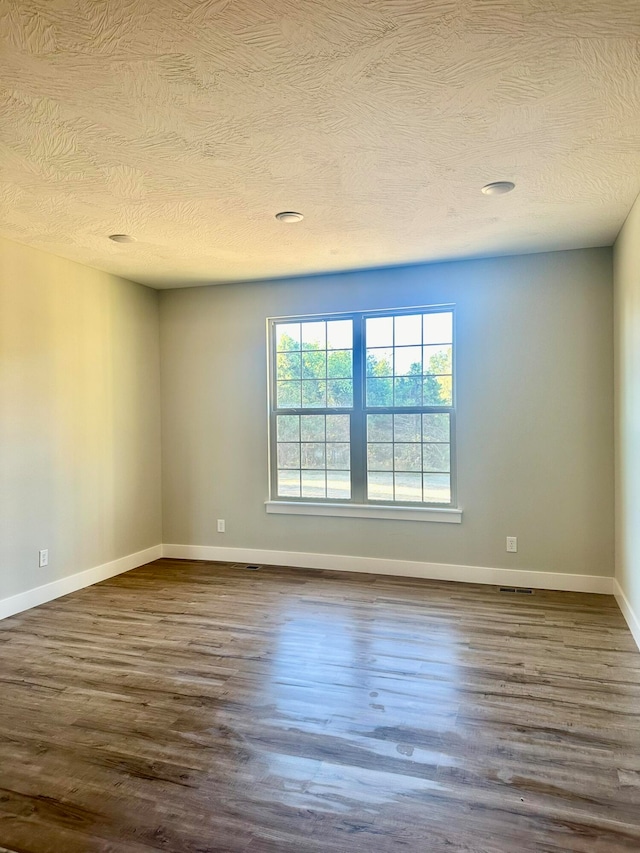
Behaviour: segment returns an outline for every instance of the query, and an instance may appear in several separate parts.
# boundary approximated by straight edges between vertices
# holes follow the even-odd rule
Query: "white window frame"
[[[274,317],[267,319],[269,443],[269,499],[265,503],[267,513],[431,521],[461,523],[462,512],[457,503],[456,402],[457,387],[456,376],[456,313],[454,304],[442,304],[377,310]],[[366,320],[371,318],[416,314],[452,313],[452,406],[386,407],[365,407],[366,369]],[[433,503],[390,501],[374,501],[367,498],[367,451],[366,414],[426,414],[431,412],[450,414],[450,489],[451,499],[449,503]],[[275,326],[281,323],[314,322],[323,320],[351,320],[353,325],[353,408],[277,408],[276,383],[277,360]],[[350,452],[351,458],[351,499],[342,500],[333,498],[277,497],[277,450],[276,417],[287,414],[296,415],[347,414],[351,416]]]

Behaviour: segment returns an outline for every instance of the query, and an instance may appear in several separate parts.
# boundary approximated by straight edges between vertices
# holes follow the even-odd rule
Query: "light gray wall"
[[[13,242],[0,239],[0,599],[161,543],[158,295],[153,290]],[[49,548],[49,567],[38,568],[38,549]]]
[[[615,244],[614,251],[616,387],[616,579],[640,623],[640,198],[635,204]]]
[[[329,553],[598,575],[613,575],[613,402],[611,249],[596,249],[279,281],[165,291],[160,296],[162,370],[164,542]],[[462,525],[267,515],[267,440],[265,319],[270,316],[443,303],[457,303],[458,435],[459,501],[465,512]],[[505,535],[519,536],[519,554],[505,553]],[[216,518],[226,518],[227,533],[216,533]]]

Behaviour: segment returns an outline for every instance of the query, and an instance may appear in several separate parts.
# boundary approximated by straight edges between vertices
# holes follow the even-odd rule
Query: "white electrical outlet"
[[[223,519],[218,519],[217,522],[217,530],[220,534],[225,532],[225,520]]]
[[[48,549],[39,550],[39,567],[44,567],[48,566],[49,558]]]
[[[506,536],[506,551],[512,553],[516,553],[518,549],[517,542],[517,537],[511,536]]]

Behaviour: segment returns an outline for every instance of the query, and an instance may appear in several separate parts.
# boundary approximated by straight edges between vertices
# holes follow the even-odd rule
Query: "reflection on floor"
[[[202,853],[360,853],[470,851],[488,853],[615,852],[640,850],[640,657],[612,597],[536,591],[532,596],[504,595],[490,587],[276,568],[247,571],[241,566],[164,559],[0,623],[0,843],[24,853],[84,853],[96,851]]]

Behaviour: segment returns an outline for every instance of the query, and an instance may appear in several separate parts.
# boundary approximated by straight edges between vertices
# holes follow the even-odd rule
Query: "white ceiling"
[[[636,0],[171,0],[0,0],[0,234],[159,288],[432,260],[611,244],[640,188],[640,3]],[[492,199],[479,193],[483,183],[509,178],[518,184],[513,194]],[[294,226],[277,223],[274,213],[288,209],[303,211],[306,220]],[[116,245],[106,238],[116,231],[136,235],[136,245]]]

